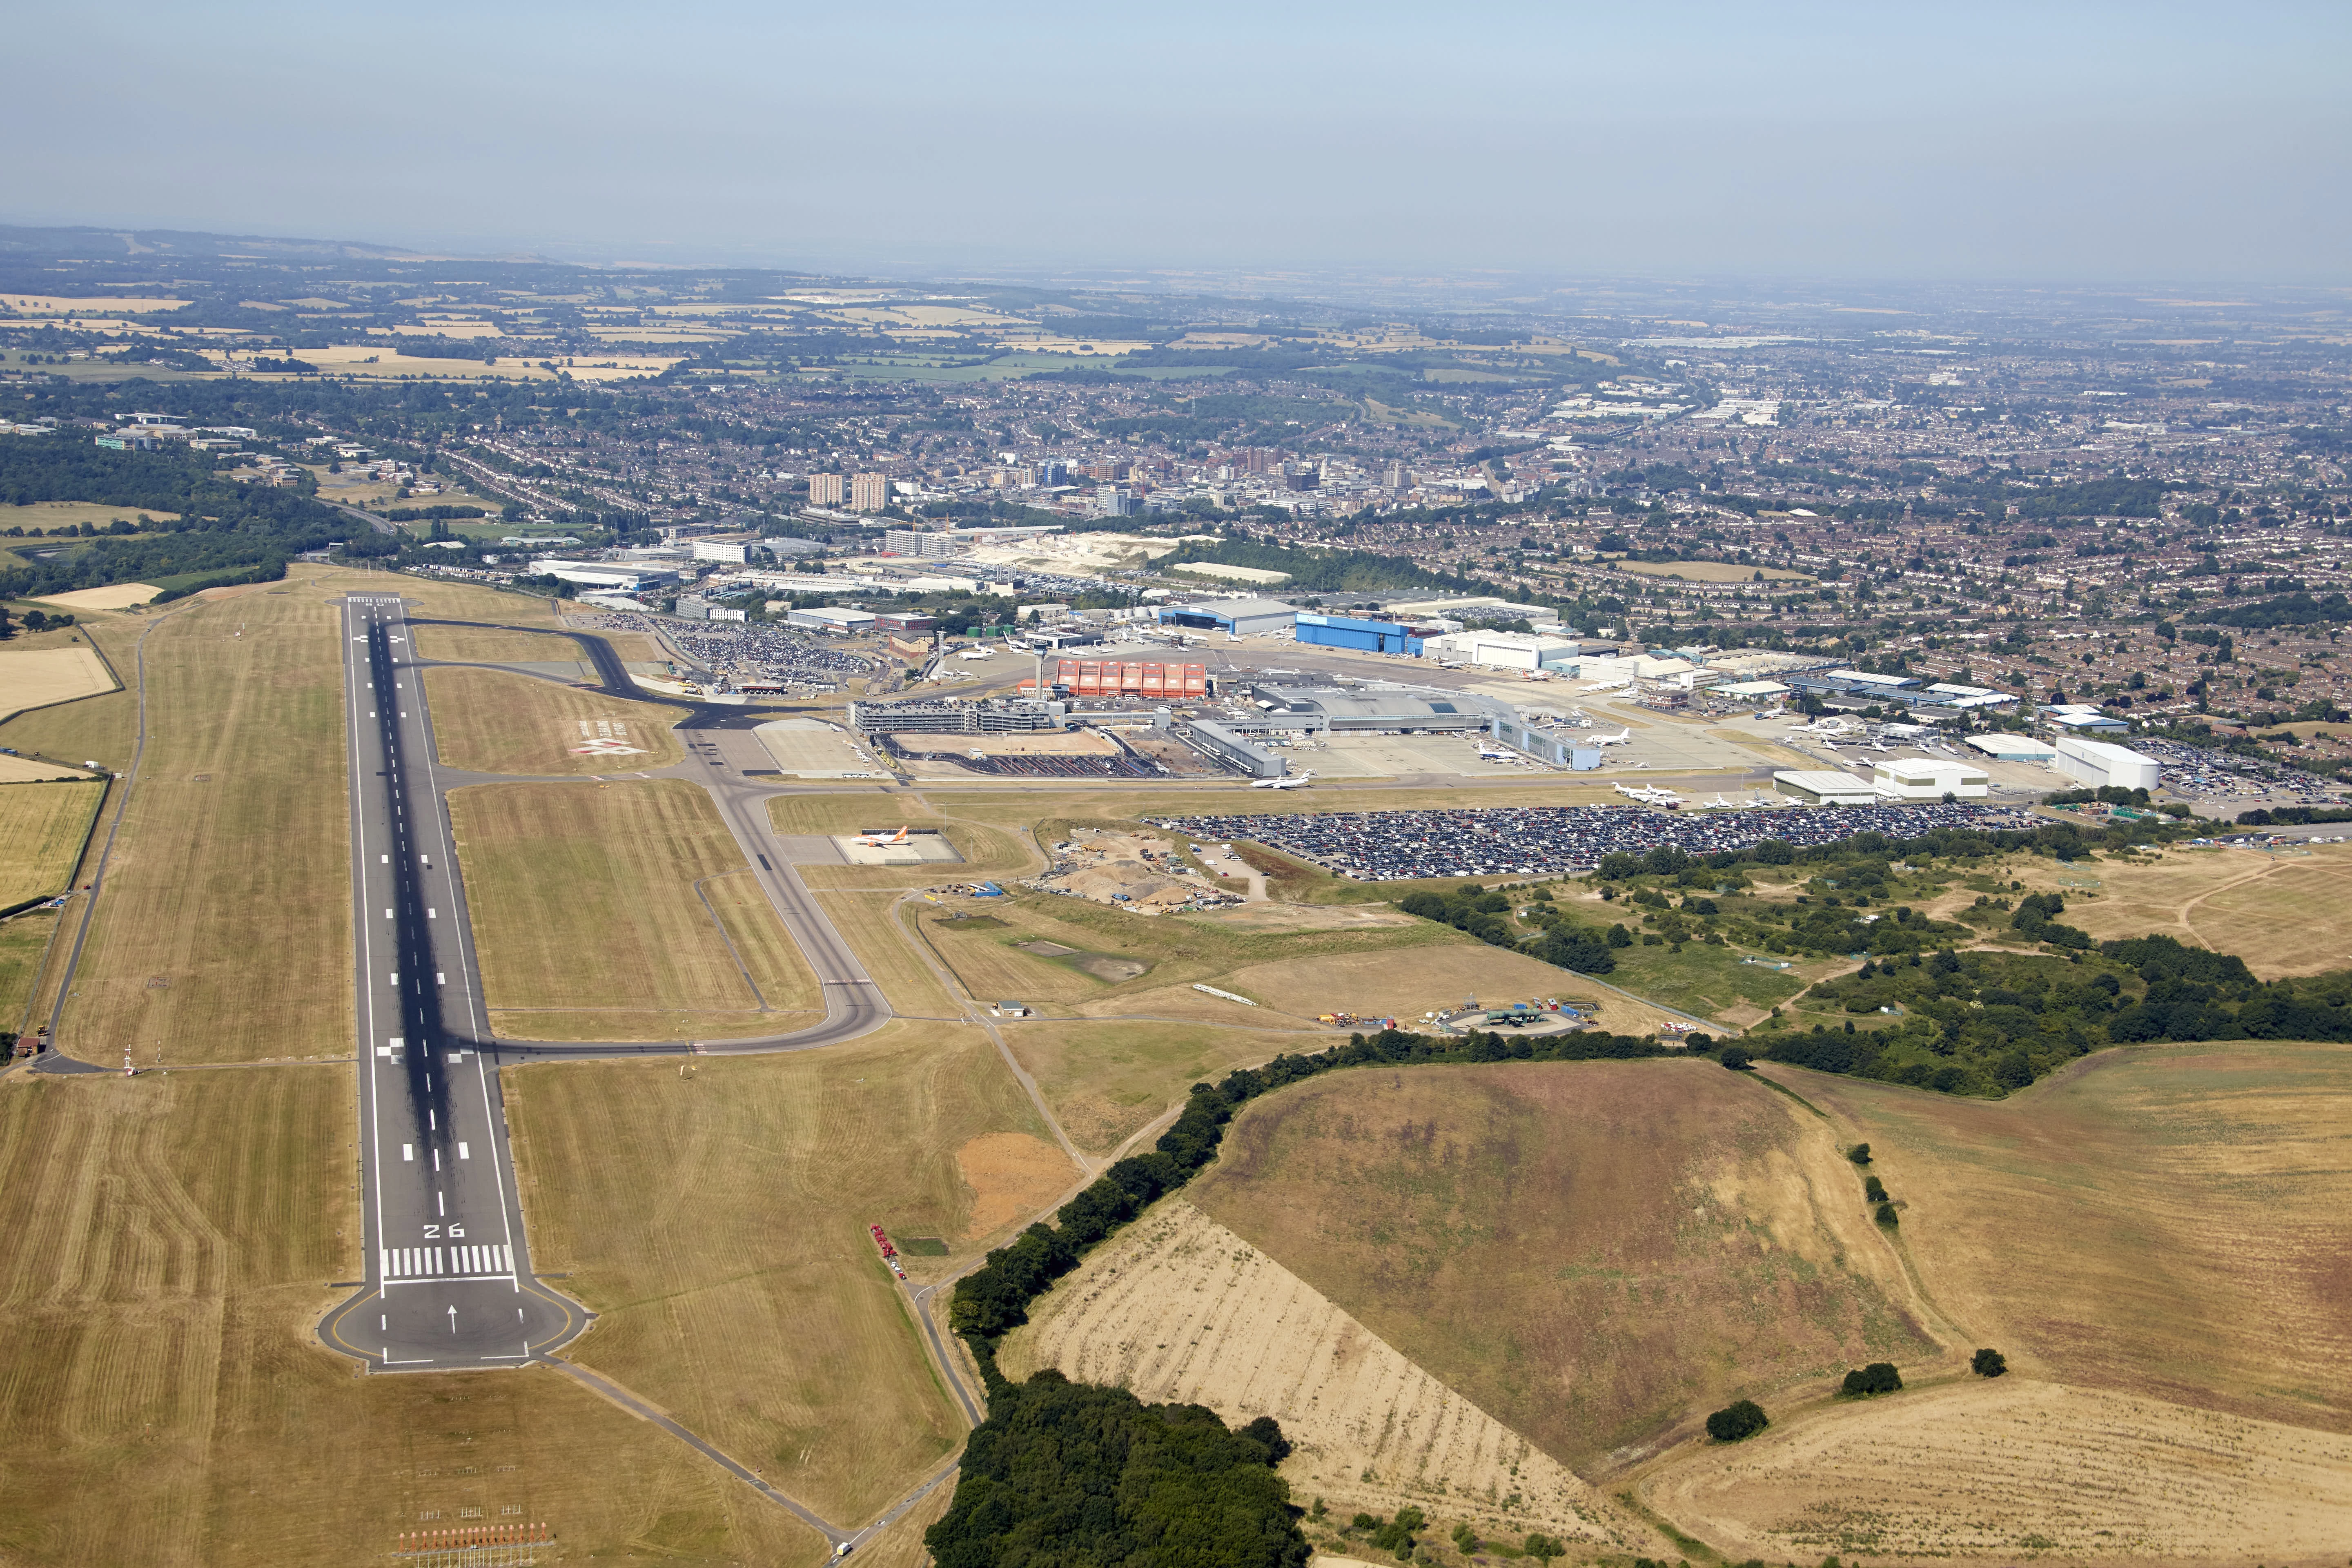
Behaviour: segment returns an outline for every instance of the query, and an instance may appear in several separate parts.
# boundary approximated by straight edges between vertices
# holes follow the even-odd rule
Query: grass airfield
[[[1148,1397],[1200,1397],[1244,1418],[1280,1393],[1318,1447],[1311,1491],[1479,1523],[1548,1518],[1588,1557],[1667,1546],[1616,1494],[1738,1558],[2158,1561],[2314,1556],[2352,1527],[2352,1419],[2342,1313],[2347,1047],[2240,1044],[2106,1050],[2006,1102],[1972,1101],[1769,1068],[1821,1112],[1703,1062],[1507,1064],[1335,1074],[1251,1107],[1216,1168],[1132,1234],[1137,1268],[1195,1269],[1196,1300],[1148,1304],[1082,1269],[1038,1313]],[[349,1081],[342,1065],[233,1066],[350,1049],[337,594],[384,577],[303,568],[290,581],[89,617],[79,627],[129,680],[146,633],[150,742],[68,1026],[227,1071],[0,1083],[0,1220],[19,1241],[0,1272],[17,1332],[0,1358],[0,1556],[29,1563],[331,1561],[384,1551],[394,1531],[544,1517],[582,1557],[813,1563],[819,1540],[667,1437],[551,1375],[354,1380],[307,1336],[350,1259]],[[945,877],[1017,879],[1074,819],[1069,792],[1029,785],[793,793],[771,806],[782,835],[934,825],[966,856],[961,868],[810,867],[806,878],[906,1021],[849,1047],[790,1058],[534,1066],[509,1080],[520,1173],[541,1258],[604,1314],[576,1353],[838,1519],[881,1508],[951,1452],[961,1428],[863,1230],[941,1237],[950,1256],[908,1259],[919,1283],[969,1262],[1077,1181],[1055,1131],[1100,1160],[1226,1068],[1340,1039],[1311,1014],[1578,993],[1578,977],[1433,926],[1138,916],[1045,894],[959,905],[1001,923],[949,922],[919,891]],[[591,1038],[706,1033],[814,997],[723,829],[691,784],[580,782],[462,791],[467,878],[509,1028]],[[2352,852],[2184,853],[2066,867],[2067,920],[2102,937],[2160,929],[2242,953],[2263,974],[2335,967],[2334,885]],[[623,706],[601,695],[492,671],[434,674],[442,746],[487,772],[562,773],[557,741]],[[126,765],[137,697],[91,696],[0,723],[0,744]],[[1088,824],[1159,811],[1320,809],[1315,798],[1115,786],[1084,793]],[[1761,1006],[1764,995],[1638,948],[1611,980],[1659,1001]],[[401,579],[422,614],[552,626],[551,607],[477,588]],[[1297,910],[1351,912],[1403,895],[1268,858],[1276,897]],[[1311,1317],[1375,1363],[1334,1417],[1295,1342]],[[1840,1146],[1865,1138],[1905,1209],[1895,1238],[1869,1225]],[[547,636],[427,628],[436,657],[568,658]],[[1745,1392],[1767,1404],[1775,1426],[1736,1449],[1694,1438],[1706,1410]],[[1052,1115],[1042,1116],[966,1005],[1016,994],[1052,1016],[994,1026]],[[20,1007],[46,928],[16,921],[0,936],[0,1000]],[[1826,1397],[1844,1365],[1897,1360],[1911,1388],[1867,1405]],[[1444,791],[1349,792],[1350,809],[1456,803]],[[872,1551],[907,1563],[942,1492]],[[1988,1384],[1960,1370],[1976,1344],[1999,1345],[2016,1370]],[[1603,997],[1612,1027],[1655,1026],[1646,1003]],[[627,722],[673,747],[666,706]],[[1138,1327],[1184,1329],[1173,1360]],[[1195,980],[1252,996],[1255,1009],[1193,992]]]

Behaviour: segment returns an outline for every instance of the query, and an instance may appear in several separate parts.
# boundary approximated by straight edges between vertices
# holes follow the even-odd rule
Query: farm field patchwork
[[[64,890],[82,847],[84,838],[108,787],[101,780],[84,784],[20,784],[0,786],[0,908]]]
[[[741,1037],[782,1032],[806,1022],[821,1004],[814,979],[704,790],[682,780],[469,785],[448,797],[488,1004],[497,1031],[509,1037],[585,1040]]]
[[[552,1524],[568,1554],[719,1564],[752,1560],[811,1568],[825,1555],[822,1539],[665,1435],[545,1368],[444,1378],[354,1377],[349,1363],[317,1347],[310,1331],[337,1294],[323,1283],[357,1273],[360,1219],[353,1183],[353,1087],[346,1067],[292,1067],[61,1079],[14,1078],[0,1087],[0,1225],[16,1242],[0,1260],[0,1303],[12,1325],[0,1358],[0,1540],[9,1562],[49,1568],[110,1563],[208,1568],[226,1560],[291,1568],[380,1557],[402,1532],[515,1516]]]
[[[446,766],[482,773],[581,776],[635,773],[676,764],[685,754],[671,728],[679,716],[677,710],[498,669],[429,668],[423,673],[439,761]]]
[[[1908,1363],[1937,1349],[1911,1311],[1898,1258],[1864,1214],[1856,1177],[1817,1118],[1708,1060],[1508,1064],[1337,1071],[1255,1101],[1233,1121],[1219,1161],[1187,1191],[1194,1204],[1305,1279],[1433,1375],[1587,1477],[1624,1464],[1687,1433],[1708,1410],[1881,1359]]]
[[[39,982],[39,973],[60,917],[56,911],[35,910],[0,921],[0,1029],[21,1033],[30,1032],[39,1022],[31,1016],[35,990]]]
[[[1058,1196],[1077,1177],[980,1030],[905,1023],[824,1052],[692,1061],[610,1062],[525,1068],[507,1079],[521,1194],[532,1228],[534,1257],[601,1314],[572,1356],[618,1379],[838,1522],[867,1519],[944,1458],[962,1437],[961,1416],[928,1362],[904,1293],[882,1264],[866,1227],[948,1239],[950,1255],[904,1259],[917,1279],[939,1279]]]

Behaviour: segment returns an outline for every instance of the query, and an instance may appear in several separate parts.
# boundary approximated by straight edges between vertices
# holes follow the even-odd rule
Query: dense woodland
[[[1048,1368],[1018,1385],[1000,1380],[991,1388],[988,1416],[968,1440],[950,1510],[926,1532],[925,1542],[941,1568],[1303,1568],[1312,1555],[1274,1465],[1290,1450],[1273,1419],[1261,1416],[1237,1433],[1202,1405],[1146,1405],[1123,1388],[1076,1384]]]
[[[121,507],[129,513],[178,513],[177,520],[154,519],[121,532],[101,532],[61,545],[56,555],[0,572],[0,595],[25,597],[125,582],[146,582],[164,588],[166,600],[203,587],[282,577],[289,559],[345,536],[353,525],[342,514],[298,490],[239,484],[215,472],[204,454],[183,451],[112,451],[64,437],[0,439],[0,501],[14,505],[53,500],[79,500]]]

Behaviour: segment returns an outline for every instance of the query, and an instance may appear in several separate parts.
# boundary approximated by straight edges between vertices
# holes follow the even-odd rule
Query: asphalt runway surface
[[[496,1068],[506,1061],[653,1054],[746,1054],[820,1047],[866,1034],[891,1016],[878,991],[782,856],[772,854],[763,800],[776,789],[691,763],[666,773],[700,776],[824,991],[825,1020],[789,1035],[716,1042],[567,1043],[499,1038],[489,1023],[447,814],[448,790],[494,779],[439,765],[425,697],[409,622],[396,596],[352,596],[344,606],[351,788],[355,976],[361,1030],[358,1069],[367,1268],[365,1285],[322,1322],[322,1338],[380,1372],[520,1363],[556,1350],[587,1328],[590,1313],[531,1276]],[[585,635],[577,639],[616,693],[635,693],[608,642]]]

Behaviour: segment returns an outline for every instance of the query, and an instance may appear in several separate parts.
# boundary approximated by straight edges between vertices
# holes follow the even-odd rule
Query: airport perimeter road
[[[352,595],[343,607],[358,1030],[358,1086],[367,1288],[328,1317],[320,1331],[326,1342],[381,1371],[444,1370],[519,1363],[562,1344],[586,1327],[587,1313],[532,1280],[497,1079],[482,1047],[489,1043],[446,816],[433,781],[431,742],[419,673],[404,668],[409,639],[397,597]]]

